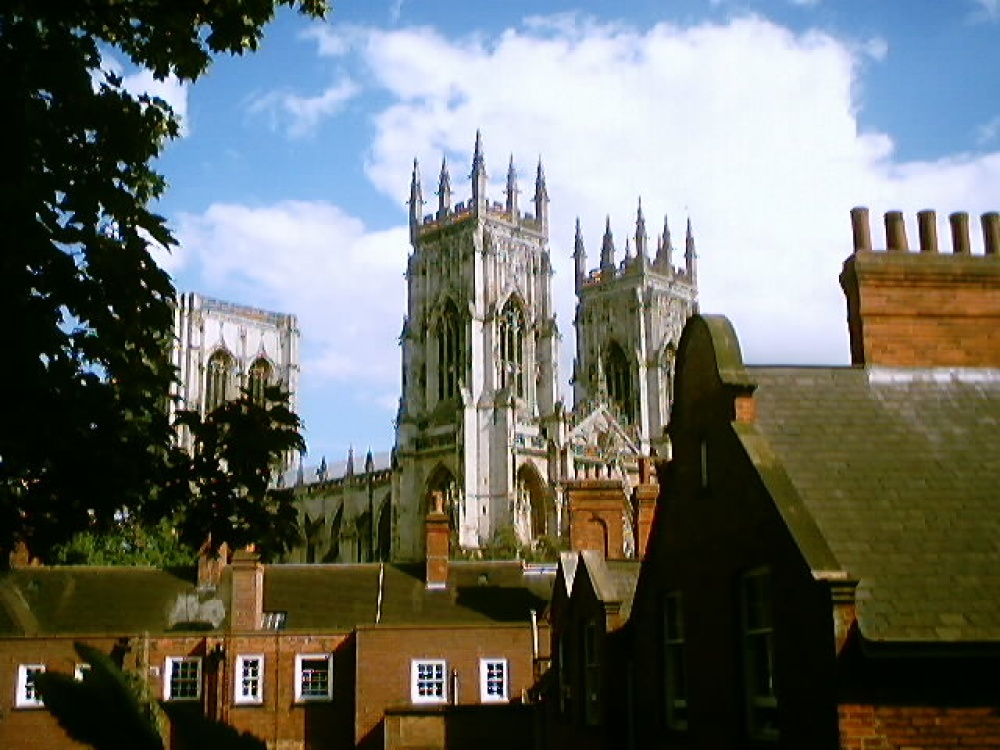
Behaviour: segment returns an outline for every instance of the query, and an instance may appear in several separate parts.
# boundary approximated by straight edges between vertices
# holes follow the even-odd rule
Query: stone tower
[[[179,373],[179,381],[175,389],[176,403],[171,403],[171,409],[189,409],[205,414],[226,400],[237,397],[241,388],[280,383],[289,391],[291,408],[296,411],[299,374],[299,329],[295,315],[270,312],[190,293],[179,295],[174,314],[174,340],[172,360]],[[182,434],[178,438],[185,445],[186,436]]]
[[[697,309],[697,273],[695,248],[690,219],[687,225],[683,266],[674,266],[672,241],[666,218],[661,236],[657,239],[655,257],[650,257],[641,199],[637,211],[634,242],[627,240],[623,259],[618,262],[609,218],[601,244],[599,267],[588,271],[583,238],[577,221],[574,257],[577,306],[575,323],[577,350],[573,371],[574,411],[582,414],[596,404],[608,403],[621,423],[627,425],[644,455],[654,449],[663,456],[669,448],[664,433],[672,397],[674,354],[684,323]]]
[[[407,312],[402,331],[402,391],[397,420],[393,498],[393,547],[395,559],[415,559],[423,556],[423,523],[432,493],[443,492],[453,535],[463,548],[476,548],[492,539],[498,530],[513,526],[520,538],[536,537],[555,525],[552,493],[547,481],[552,433],[557,432],[557,330],[551,295],[552,271],[548,246],[548,198],[541,161],[537,168],[531,212],[522,211],[513,157],[507,171],[504,201],[491,201],[487,196],[489,184],[481,137],[477,131],[471,170],[471,199],[453,204],[449,165],[443,160],[438,181],[436,211],[424,215],[423,189],[418,166],[414,161],[409,204],[411,252],[407,264]]]

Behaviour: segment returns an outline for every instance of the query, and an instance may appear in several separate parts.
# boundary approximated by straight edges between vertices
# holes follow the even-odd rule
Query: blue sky
[[[184,119],[185,135],[169,146],[159,165],[171,186],[159,209],[169,220],[181,245],[163,261],[180,289],[298,315],[303,336],[300,410],[307,426],[310,462],[342,460],[350,444],[359,452],[391,448],[399,385],[398,337],[405,308],[406,204],[412,159],[421,161],[425,198],[432,200],[441,156],[448,155],[457,201],[464,198],[475,130],[482,129],[492,196],[501,198],[506,164],[512,153],[525,190],[530,189],[536,160],[544,161],[551,200],[553,283],[562,335],[561,379],[566,398],[573,349],[572,232],[578,216],[594,264],[606,215],[622,250],[641,196],[652,241],[667,214],[676,244],[690,215],[698,245],[702,311],[729,314],[740,336],[746,360],[755,363],[842,363],[848,361],[845,309],[836,277],[852,243],[848,213],[852,205],[870,206],[877,245],[883,211],[904,210],[913,244],[916,210],[938,209],[940,237],[947,237],[946,213],[963,209],[974,215],[1000,208],[1000,0],[635,0],[460,2],[339,0],[326,23],[307,22],[291,13],[280,14],[254,56],[221,60],[193,87],[131,79],[168,99]]]

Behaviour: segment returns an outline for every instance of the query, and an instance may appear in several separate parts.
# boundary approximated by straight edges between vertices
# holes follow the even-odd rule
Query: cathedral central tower
[[[546,477],[551,439],[547,431],[556,429],[558,335],[551,295],[552,272],[548,246],[548,198],[542,164],[538,163],[530,211],[522,211],[516,171],[512,157],[506,175],[505,201],[491,201],[487,195],[489,184],[481,138],[477,131],[471,170],[471,198],[454,204],[448,163],[442,160],[435,211],[425,214],[421,177],[415,160],[409,202],[410,252],[407,268],[407,313],[402,332],[402,392],[397,420],[393,545],[398,559],[417,559],[423,554],[422,522],[432,492],[444,492],[456,541],[464,548],[476,548],[490,541],[501,528],[513,526],[519,537],[530,538],[555,531],[554,508]]]

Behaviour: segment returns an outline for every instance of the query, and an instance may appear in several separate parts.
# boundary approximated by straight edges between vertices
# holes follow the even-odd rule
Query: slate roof
[[[627,621],[631,610],[641,566],[641,560],[605,560],[602,554],[595,551],[585,550],[580,553],[580,557],[590,577],[595,593],[602,602],[620,602],[620,617],[622,622]]]
[[[180,630],[194,622],[205,622],[206,613],[217,620],[219,627],[225,624],[225,609],[219,600],[229,601],[228,591],[196,593],[194,583],[194,571],[171,572],[152,568],[62,566],[16,568],[0,578],[0,636],[67,635],[124,635],[144,632],[159,633]]]
[[[424,565],[265,565],[264,586],[264,612],[285,612],[284,630],[346,633],[358,626],[376,624],[426,626],[474,625],[528,622],[532,608],[540,614],[548,604],[555,578],[555,566],[526,566],[518,561],[475,562],[451,561],[446,589],[427,589],[424,580]],[[20,568],[0,576],[0,637],[58,635],[117,635],[227,629],[232,575],[227,569],[217,590],[196,591],[194,570],[175,573],[150,568],[59,566]]]
[[[789,481],[773,494],[790,527],[805,530],[796,536],[807,558],[832,556],[846,574],[857,581],[858,622],[862,633],[870,641],[961,643],[1000,641],[1000,370],[976,369],[746,368],[756,383],[757,419],[753,429],[739,433],[760,465],[780,466]],[[795,518],[796,502],[805,506],[819,533],[811,536],[809,519]],[[774,456],[753,445],[753,432],[762,433]]]
[[[549,599],[555,579],[554,570],[526,568],[518,561],[469,562],[451,561],[448,584],[445,589],[427,589],[424,579],[424,565],[371,564],[353,565],[277,565],[266,568],[264,611],[287,611],[285,628],[289,630],[350,630],[357,626],[375,624],[377,612],[379,624],[425,626],[528,622],[531,608],[541,613]],[[379,612],[379,568],[383,569],[381,607]]]

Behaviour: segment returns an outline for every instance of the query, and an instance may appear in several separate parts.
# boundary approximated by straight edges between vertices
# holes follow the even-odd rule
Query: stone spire
[[[365,473],[369,474],[373,473],[374,469],[374,464],[373,455],[371,449],[369,448],[366,455],[364,467]]]
[[[615,269],[615,250],[613,238],[610,226],[610,218],[606,217],[606,227],[602,242],[601,253],[600,267],[602,271]]]
[[[451,209],[451,190],[450,177],[447,165],[446,156],[442,156],[442,161],[437,194],[439,199],[438,215],[437,216],[438,220],[442,220]]]
[[[477,128],[472,167],[471,177],[472,185],[472,199],[473,207],[476,212],[485,213],[487,206],[486,190],[487,178],[480,131]]]
[[[624,260],[626,264],[630,263],[632,260],[631,239],[626,236],[626,243],[625,247]]]
[[[353,445],[349,445],[345,472],[345,476],[353,476],[354,472],[354,454]]]
[[[665,214],[664,219],[663,233],[657,249],[657,253],[655,261],[656,265],[666,270],[672,269],[672,242],[667,217]]]
[[[692,283],[696,282],[697,276],[695,243],[690,216],[687,221],[685,248],[685,260],[686,272]]]
[[[647,251],[648,237],[646,233],[646,229],[640,196],[638,201],[638,205],[636,222],[635,241],[635,249],[637,257],[641,258],[647,258]]]
[[[549,199],[541,157],[539,157],[536,174],[534,202],[535,208],[535,215],[540,224],[542,231],[547,234],[548,226],[548,209]]]
[[[409,204],[409,214],[410,234],[411,244],[415,241],[422,214],[422,209],[423,203],[421,182],[418,161],[414,158]]]
[[[517,179],[517,175],[513,160],[513,156],[511,154],[507,173],[506,192],[506,212],[511,215],[512,220],[516,220],[518,215],[518,202],[517,198],[518,194]]]
[[[576,221],[574,248],[573,256],[575,268],[575,286],[577,293],[582,288],[586,275],[586,255],[579,217]]]

